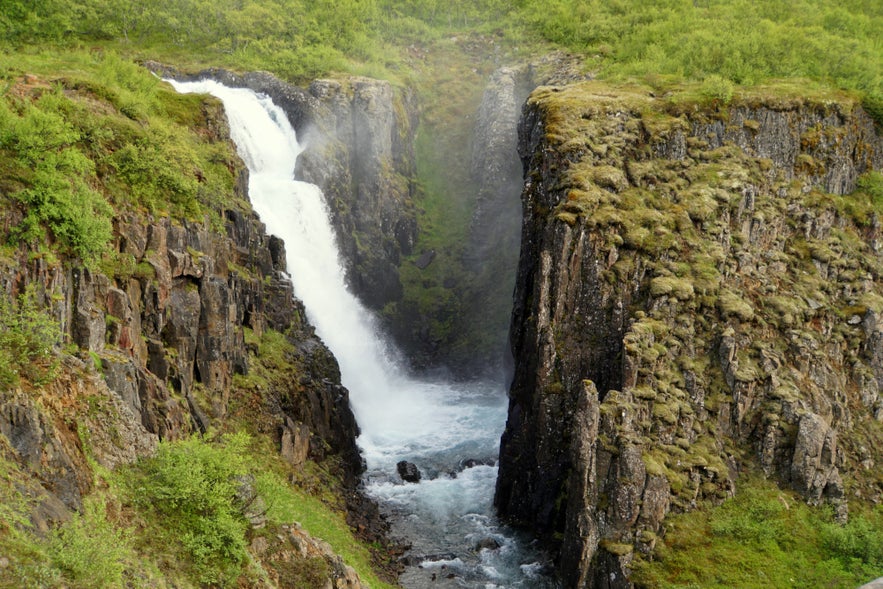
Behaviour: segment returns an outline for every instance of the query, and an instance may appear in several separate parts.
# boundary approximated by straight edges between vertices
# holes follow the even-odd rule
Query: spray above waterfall
[[[393,349],[380,337],[372,316],[347,289],[324,197],[316,186],[293,180],[295,163],[301,148],[284,112],[268,98],[245,89],[232,89],[213,81],[172,83],[179,91],[210,93],[224,101],[234,143],[249,169],[249,198],[269,231],[285,240],[288,269],[296,295],[303,301],[309,320],[339,361],[342,383],[349,389],[352,406],[362,432],[358,441],[367,465],[366,488],[391,518],[394,532],[411,544],[415,563],[401,578],[406,587],[424,587],[433,576],[432,567],[443,567],[467,587],[543,586],[534,578],[532,566],[514,538],[500,527],[493,515],[492,502],[499,438],[505,422],[506,400],[500,384],[492,383],[455,384],[414,379],[400,367]],[[399,460],[414,463],[428,479],[418,484],[403,484],[395,471]],[[484,540],[485,548],[475,549]]]

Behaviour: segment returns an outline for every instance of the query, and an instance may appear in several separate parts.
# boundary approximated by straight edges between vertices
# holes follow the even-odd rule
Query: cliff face
[[[102,261],[89,271],[76,261],[22,247],[6,250],[0,261],[0,294],[7,301],[28,292],[38,307],[47,308],[60,327],[59,340],[65,342],[56,377],[45,386],[27,380],[22,387],[0,389],[0,460],[17,465],[16,492],[28,497],[28,513],[34,531],[41,534],[81,509],[96,480],[94,465],[112,468],[154,453],[160,440],[177,440],[195,432],[222,431],[229,422],[269,437],[287,461],[298,468],[309,458],[322,463],[354,489],[363,467],[355,442],[358,431],[334,357],[314,333],[285,273],[284,243],[268,235],[244,195],[248,172],[238,167],[236,195],[225,195],[226,207],[199,221],[121,210],[114,219],[114,242]],[[273,557],[323,559],[336,586],[362,587],[357,574],[326,546],[295,527],[283,538],[253,549],[259,557],[271,547]],[[250,381],[250,358],[269,329],[283,334],[287,342],[283,376]],[[208,142],[230,142],[220,104],[209,100],[202,105],[203,137]],[[21,220],[15,206],[2,211],[4,235]]]
[[[370,308],[377,309],[402,297],[402,287],[399,277],[400,258],[411,253],[417,236],[416,213],[412,199],[415,170],[413,147],[417,113],[414,98],[409,92],[395,89],[388,82],[358,77],[342,80],[317,80],[310,85],[309,93],[318,103],[311,122],[302,136],[306,148],[298,161],[298,176],[321,187],[328,201],[351,288]]]
[[[522,243],[511,330],[515,369],[495,502],[504,516],[560,541],[560,571],[567,587],[626,587],[633,552],[651,553],[667,513],[692,509],[700,499],[721,500],[733,494],[740,470],[755,467],[798,490],[810,502],[831,501],[845,518],[847,499],[880,501],[883,488],[874,469],[883,439],[880,353],[881,271],[879,214],[868,195],[839,196],[853,190],[861,173],[883,166],[883,142],[869,119],[852,101],[744,97],[726,108],[686,106],[634,90],[585,84],[535,90],[524,111],[519,145],[525,168]]]
[[[294,298],[291,284],[282,274],[285,262],[283,243],[265,234],[263,225],[251,211],[227,210],[223,234],[207,224],[169,219],[145,219],[132,214],[118,218],[115,226],[117,259],[129,261],[111,274],[27,260],[26,251],[5,270],[7,292],[12,296],[32,285],[45,295],[69,340],[99,361],[104,383],[89,385],[112,391],[137,423],[125,425],[144,438],[132,447],[149,449],[156,439],[175,439],[209,428],[216,419],[227,417],[234,375],[248,373],[248,352],[244,337],[245,329],[256,335],[269,328],[286,334],[298,344],[299,356],[291,359],[293,372],[300,372],[301,383],[292,383],[292,391],[272,391],[279,406],[276,425],[281,428],[286,418],[306,425],[317,438],[312,444],[314,457],[330,451],[343,457],[348,472],[353,479],[361,469],[355,438],[357,430],[334,358],[305,321],[302,304]],[[30,440],[42,427],[40,418],[20,417],[30,411],[28,404],[7,401],[3,431],[17,450],[16,440]],[[71,508],[79,504],[73,493],[68,495]]]

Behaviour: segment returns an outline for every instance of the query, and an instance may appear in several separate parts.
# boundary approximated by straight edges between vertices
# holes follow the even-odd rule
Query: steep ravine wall
[[[502,515],[545,536],[559,552],[559,571],[565,587],[629,587],[629,564],[636,553],[651,554],[668,513],[690,510],[701,500],[719,501],[733,495],[740,471],[755,468],[800,492],[811,503],[831,501],[842,518],[848,517],[848,501],[883,501],[883,483],[877,469],[883,440],[883,368],[880,354],[883,277],[878,213],[868,197],[848,197],[861,173],[883,167],[883,141],[868,116],[849,98],[819,100],[744,96],[725,108],[655,98],[647,91],[589,83],[534,91],[524,111],[519,141],[525,172],[522,242],[511,329],[515,367],[495,501]]]
[[[246,199],[247,171],[239,162],[236,199],[211,222],[119,211],[114,220],[114,241],[106,263],[88,271],[76,261],[36,254],[23,246],[0,260],[0,287],[5,298],[31,291],[59,322],[64,349],[57,379],[45,386],[0,391],[0,451],[3,457],[20,465],[29,478],[19,483],[32,501],[30,519],[39,533],[80,511],[93,483],[92,461],[109,468],[153,453],[159,440],[174,440],[222,426],[226,420],[255,419],[249,426],[273,439],[285,459],[299,467],[309,457],[340,476],[353,491],[363,467],[355,441],[358,431],[334,357],[314,333],[286,275],[284,243],[268,234]],[[266,330],[282,332],[295,349],[285,358],[287,377],[267,382],[258,387],[259,400],[240,398],[235,376],[249,373],[249,353]],[[335,586],[362,587],[358,577],[329,548],[294,526],[273,547],[306,556],[327,560]],[[210,125],[204,130],[209,141],[229,141],[228,129],[218,102],[204,104]],[[3,210],[3,228],[16,226],[16,211]]]

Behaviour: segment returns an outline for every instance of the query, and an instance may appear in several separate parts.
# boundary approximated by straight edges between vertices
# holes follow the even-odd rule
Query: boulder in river
[[[415,464],[407,461],[401,461],[397,463],[397,471],[404,482],[418,483],[421,479],[421,472]]]

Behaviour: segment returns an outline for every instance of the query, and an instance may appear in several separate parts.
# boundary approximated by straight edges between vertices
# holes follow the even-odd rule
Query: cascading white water
[[[269,231],[285,240],[289,272],[297,295],[304,303],[309,319],[340,363],[342,383],[349,389],[352,407],[361,430],[358,442],[367,465],[366,488],[390,517],[394,533],[411,544],[412,564],[400,579],[405,587],[552,587],[540,574],[536,558],[494,519],[492,504],[499,438],[505,423],[506,401],[502,383],[455,384],[420,380],[406,375],[395,360],[395,352],[379,337],[372,316],[347,289],[324,198],[317,186],[293,180],[295,161],[301,149],[284,112],[265,96],[207,81],[185,83],[170,81],[179,92],[209,93],[224,101],[234,143],[250,171],[249,198]],[[396,464],[404,459],[416,464],[426,478],[418,484],[403,484],[396,473]]]

